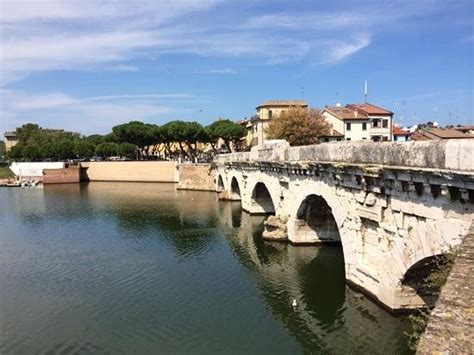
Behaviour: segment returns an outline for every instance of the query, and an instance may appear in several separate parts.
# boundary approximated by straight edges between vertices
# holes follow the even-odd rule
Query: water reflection
[[[43,189],[0,189],[0,353],[144,353],[220,353],[225,352],[266,353],[320,352],[327,353],[398,353],[406,351],[403,319],[391,316],[345,284],[343,254],[338,247],[294,247],[284,244],[267,244],[261,238],[264,217],[242,213],[239,202],[218,202],[214,193],[179,191],[171,184],[94,183],[86,185],[64,185],[48,186]],[[294,310],[290,304],[294,297],[299,306]]]

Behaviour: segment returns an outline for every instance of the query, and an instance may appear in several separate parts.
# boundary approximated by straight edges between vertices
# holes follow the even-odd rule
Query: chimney
[[[354,110],[354,117],[358,117],[358,111],[356,110]]]

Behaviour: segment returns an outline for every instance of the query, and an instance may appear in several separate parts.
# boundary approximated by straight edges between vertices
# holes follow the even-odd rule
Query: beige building
[[[321,138],[325,141],[329,141],[340,140],[341,136],[344,140],[353,141],[367,140],[378,141],[388,141],[392,140],[392,123],[393,113],[387,110],[368,103],[362,104],[349,104],[343,107],[339,105],[332,107],[326,107],[322,112],[323,117],[328,121],[332,128],[332,134]]]
[[[11,148],[17,144],[18,144],[19,140],[15,132],[5,132],[4,134],[5,140],[4,138],[5,150],[8,153],[11,149]]]
[[[259,146],[263,145],[266,139],[266,135],[265,131],[272,119],[280,114],[280,113],[293,107],[300,107],[307,108],[308,106],[304,100],[268,100],[256,107],[257,114],[250,119],[250,125],[247,125],[248,129],[248,138],[245,139],[251,142],[252,146]]]

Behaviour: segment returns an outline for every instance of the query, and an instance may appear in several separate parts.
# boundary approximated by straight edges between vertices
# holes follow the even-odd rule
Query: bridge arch
[[[255,184],[253,188],[250,196],[251,204],[250,208],[248,212],[252,214],[275,214],[276,208],[275,204],[270,192],[265,183],[260,181]]]
[[[217,178],[217,186],[216,191],[219,192],[224,191],[225,189],[224,181],[222,177],[223,176],[219,174]]]
[[[325,199],[319,195],[315,194],[310,194],[303,199],[296,213],[295,230],[294,229],[295,234],[306,239],[324,243],[331,242],[340,243],[341,239],[338,227],[333,215],[332,210]],[[300,235],[304,233],[304,237]]]
[[[447,253],[428,256],[411,265],[405,273],[401,282],[402,292],[406,297],[412,295],[412,296],[421,298],[425,305],[430,307],[434,305],[438,298],[441,286],[444,284],[454,261],[454,255]]]
[[[230,190],[232,200],[236,201],[241,200],[241,192],[240,185],[236,177],[234,175],[231,179]]]

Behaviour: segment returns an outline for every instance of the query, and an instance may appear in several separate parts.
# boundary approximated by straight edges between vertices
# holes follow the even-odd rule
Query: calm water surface
[[[360,294],[345,286],[342,249],[335,247],[294,247],[282,244],[266,244],[260,240],[263,218],[250,216],[241,212],[240,203],[218,202],[214,193],[177,191],[172,184],[93,183],[86,185],[47,186],[43,189],[0,188],[0,354],[34,354],[121,353],[125,354],[188,353],[250,353],[261,354],[332,353],[389,354],[407,352],[405,336],[406,319],[392,316]],[[293,297],[299,302],[296,310],[291,307]]]

